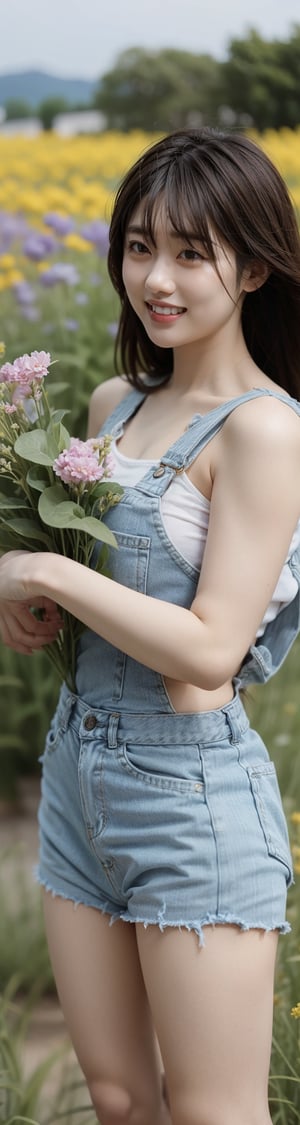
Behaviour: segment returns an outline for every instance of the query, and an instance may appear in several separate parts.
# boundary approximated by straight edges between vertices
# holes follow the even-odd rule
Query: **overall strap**
[[[194,415],[185,434],[172,446],[168,450],[161,460],[162,464],[174,464],[174,468],[180,469],[188,467],[198,454],[219,431],[227,418],[239,405],[256,398],[266,396],[278,398],[300,414],[300,403],[280,393],[261,388],[257,388],[233,399],[214,409],[205,415]]]
[[[233,399],[210,411],[206,415],[195,414],[185,432],[167,451],[161,458],[159,466],[149,470],[144,478],[135,487],[143,491],[150,491],[160,495],[164,493],[175,474],[186,470],[212,438],[219,432],[228,416],[240,405],[253,399],[265,396],[274,397],[288,405],[300,416],[300,404],[297,400],[290,398],[283,394],[261,388],[257,388]]]
[[[134,388],[115,408],[111,414],[105,420],[97,436],[104,434],[112,434],[114,438],[120,437],[123,431],[124,424],[132,417],[144,400],[146,396],[144,393]]]

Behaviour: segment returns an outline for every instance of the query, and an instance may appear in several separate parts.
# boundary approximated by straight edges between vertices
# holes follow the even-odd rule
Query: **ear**
[[[266,263],[264,263],[258,260],[253,260],[243,273],[241,284],[242,289],[245,293],[254,291],[262,286],[270,275],[270,270]]]

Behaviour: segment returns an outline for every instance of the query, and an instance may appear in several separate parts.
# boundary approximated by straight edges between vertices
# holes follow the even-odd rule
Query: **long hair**
[[[189,241],[185,232],[192,232],[203,245],[209,258],[215,262],[214,233],[229,245],[236,254],[238,276],[253,259],[268,266],[269,276],[260,288],[245,295],[242,310],[242,326],[247,347],[257,366],[294,397],[300,398],[300,238],[294,210],[284,181],[270,160],[256,144],[244,136],[205,128],[171,134],[146,150],[124,178],[117,194],[111,222],[108,267],[111,280],[121,300],[121,313],[116,346],[116,368],[120,357],[123,372],[134,385],[148,391],[171,376],[173,365],[173,350],[153,344],[127,298],[122,276],[124,240],[128,223],[135,209],[144,202],[143,221],[145,234],[153,238],[155,215],[162,196],[174,231]],[[147,387],[138,375],[142,371],[148,373]]]

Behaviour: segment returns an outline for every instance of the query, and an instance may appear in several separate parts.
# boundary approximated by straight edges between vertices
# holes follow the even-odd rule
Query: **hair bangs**
[[[200,242],[210,260],[215,261],[215,239],[216,227],[215,218],[211,212],[208,201],[211,194],[208,189],[204,179],[200,181],[198,169],[191,169],[190,164],[172,160],[164,170],[164,175],[161,168],[157,174],[152,176],[152,182],[148,183],[146,192],[139,204],[133,203],[131,215],[126,217],[128,224],[135,209],[139,207],[139,220],[145,236],[155,245],[156,241],[155,231],[158,219],[165,213],[166,222],[177,235],[185,242],[192,246],[196,242]]]

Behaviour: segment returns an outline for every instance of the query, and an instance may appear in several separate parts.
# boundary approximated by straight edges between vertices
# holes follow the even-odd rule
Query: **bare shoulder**
[[[105,420],[119,404],[133,389],[130,383],[124,378],[117,376],[108,379],[98,385],[92,393],[89,404],[88,421],[88,437],[95,437],[99,431]]]
[[[232,452],[243,449],[245,454],[247,450],[253,455],[263,450],[267,456],[274,450],[279,455],[289,452],[293,457],[300,458],[300,416],[293,407],[288,397],[285,403],[274,396],[267,395],[248,401],[233,410],[224,427],[224,443],[230,445]]]

